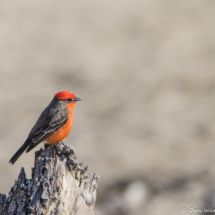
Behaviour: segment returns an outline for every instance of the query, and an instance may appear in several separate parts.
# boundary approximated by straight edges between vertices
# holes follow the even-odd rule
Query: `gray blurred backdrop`
[[[182,214],[181,208],[194,208],[215,207],[215,173],[214,169],[215,155],[215,1],[201,1],[195,0],[177,1],[165,0],[161,1],[149,0],[112,0],[50,1],[9,0],[0,2],[0,175],[0,193],[8,193],[23,165],[30,179],[34,158],[34,151],[22,155],[15,165],[11,165],[7,162],[24,141],[40,114],[58,91],[68,90],[84,100],[76,104],[73,121],[73,127],[69,136],[64,142],[74,147],[80,161],[89,166],[88,172],[100,174],[98,196],[96,206],[97,215],[147,215]],[[36,150],[44,145],[40,144]]]

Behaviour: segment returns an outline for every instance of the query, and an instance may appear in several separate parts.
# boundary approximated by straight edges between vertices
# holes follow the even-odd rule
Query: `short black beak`
[[[76,101],[81,101],[82,99],[76,97],[75,100]]]

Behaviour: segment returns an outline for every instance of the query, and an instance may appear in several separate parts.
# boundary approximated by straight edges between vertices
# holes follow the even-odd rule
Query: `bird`
[[[62,91],[55,94],[54,97],[48,106],[43,111],[33,127],[30,132],[25,142],[12,157],[9,162],[13,165],[26,149],[26,153],[30,151],[39,144],[44,142],[48,145],[51,145],[60,142],[69,135],[70,130],[72,126],[73,110],[76,102],[82,100],[82,99],[76,97],[73,93],[66,91]]]

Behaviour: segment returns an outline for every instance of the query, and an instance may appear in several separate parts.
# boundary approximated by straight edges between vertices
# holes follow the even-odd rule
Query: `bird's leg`
[[[66,145],[62,142],[64,141],[59,142],[64,146]]]
[[[64,145],[63,141],[59,142],[56,143],[56,144],[65,146],[65,143]]]

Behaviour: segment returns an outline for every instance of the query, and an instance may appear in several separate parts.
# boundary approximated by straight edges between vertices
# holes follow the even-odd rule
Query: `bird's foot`
[[[61,145],[65,146],[65,143],[64,145],[63,141],[55,143]]]

